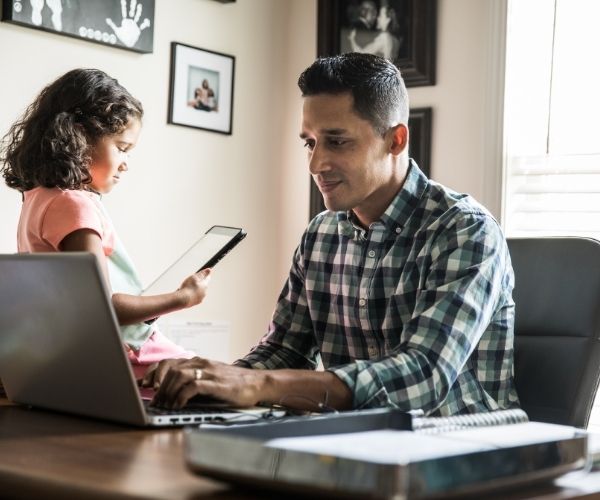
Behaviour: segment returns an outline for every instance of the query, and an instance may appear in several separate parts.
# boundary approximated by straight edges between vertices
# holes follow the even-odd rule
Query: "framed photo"
[[[435,84],[437,0],[319,0],[318,9],[318,56],[334,55],[347,52],[365,52],[380,55],[394,62],[401,72],[407,87],[431,85]]]
[[[143,53],[151,53],[153,49],[153,40],[155,0],[4,0],[1,20],[27,27],[68,36],[111,46]]]
[[[427,177],[430,177],[431,171],[431,152],[432,118],[432,107],[425,107],[423,108],[411,108],[410,113],[408,126],[409,130],[409,155],[417,164]]]
[[[232,134],[233,97],[235,58],[232,56],[195,47],[175,42],[171,43],[170,93],[169,100],[168,123],[202,129],[225,134]]]
[[[409,130],[409,157],[413,159],[425,174],[430,178],[431,166],[431,150],[432,108],[427,107],[423,108],[411,108],[410,113],[408,126]],[[309,213],[310,220],[319,213],[326,209],[322,196],[318,188],[311,178]]]

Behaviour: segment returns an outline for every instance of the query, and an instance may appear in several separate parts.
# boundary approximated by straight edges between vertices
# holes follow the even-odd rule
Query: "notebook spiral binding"
[[[413,418],[412,427],[414,431],[425,434],[433,434],[467,429],[476,427],[524,423],[529,421],[527,414],[521,409],[509,409],[489,412],[445,417],[423,417]]]

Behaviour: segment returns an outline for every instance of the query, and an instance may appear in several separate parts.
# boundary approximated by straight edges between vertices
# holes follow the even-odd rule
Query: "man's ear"
[[[396,156],[400,155],[407,148],[408,144],[409,134],[407,126],[404,124],[398,124],[390,130],[391,134],[391,138],[390,153]]]

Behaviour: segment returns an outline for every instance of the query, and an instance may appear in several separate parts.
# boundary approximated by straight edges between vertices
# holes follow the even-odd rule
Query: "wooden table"
[[[11,405],[4,400],[0,404],[0,498],[127,498],[182,499],[211,498],[225,500],[236,498],[260,498],[231,489],[226,485],[193,475],[185,467],[182,450],[183,432],[179,429],[143,430],[49,412],[28,409]]]
[[[180,429],[144,430],[60,414],[28,409],[12,405],[4,399],[0,399],[0,498],[74,498],[97,499],[112,498],[165,499],[213,499],[217,500],[283,498],[281,494],[270,495],[265,492],[248,492],[193,475],[185,467],[182,448],[183,434]],[[600,471],[585,475],[566,476],[555,483],[484,495],[486,499],[527,499],[550,500],[570,498],[600,498]]]

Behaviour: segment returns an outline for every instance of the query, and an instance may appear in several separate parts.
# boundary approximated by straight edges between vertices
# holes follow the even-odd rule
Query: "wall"
[[[311,62],[315,53],[314,1],[240,0],[229,5],[209,0],[156,0],[154,53],[144,55],[0,22],[0,45],[11,49],[3,51],[0,84],[0,135],[4,135],[12,123],[44,85],[73,67],[97,67],[118,78],[145,105],[146,113],[140,141],[131,158],[130,169],[119,186],[104,199],[119,233],[137,265],[143,281],[149,282],[212,224],[239,225],[247,229],[248,238],[216,268],[207,299],[199,308],[186,312],[182,317],[200,321],[223,320],[232,322],[231,359],[244,353],[264,332],[283,281],[293,243],[283,242],[286,238],[297,240],[308,214],[308,180],[302,171],[301,190],[284,180],[284,146],[291,143],[284,135],[297,136],[299,101],[293,86],[294,75]],[[171,40],[236,56],[233,135],[229,136],[166,124]],[[0,185],[0,253],[16,251],[15,235],[20,205],[20,194]],[[285,224],[279,208],[284,201],[293,201],[297,211],[297,219]],[[290,41],[289,32],[297,35]]]
[[[117,190],[104,198],[120,234],[138,266],[143,281],[149,281],[212,224],[242,225],[250,235],[215,271],[206,303],[183,316],[193,320],[230,320],[232,333],[231,358],[241,355],[264,331],[290,262],[292,252],[307,221],[309,181],[301,142],[298,138],[301,105],[295,83],[299,73],[312,61],[316,52],[316,0],[241,0],[227,5],[210,0],[156,0],[155,53],[143,55],[0,23],[0,46],[5,47],[0,82],[0,135],[4,132],[45,83],[75,66],[98,67],[115,76],[146,105],[145,125],[128,174]],[[460,191],[468,191],[499,214],[500,187],[494,146],[501,121],[496,106],[501,58],[495,57],[501,25],[496,10],[505,0],[438,0],[437,85],[408,89],[413,107],[434,106],[432,169],[434,179]],[[228,136],[166,124],[169,72],[169,45],[172,40],[236,56],[233,136]],[[19,194],[0,185],[0,252],[15,251],[14,237],[20,202]],[[26,66],[25,61],[39,61],[42,56],[45,64]]]
[[[502,189],[501,160],[502,99],[504,56],[503,52],[505,0],[438,0],[437,84],[433,86],[408,88],[412,107],[433,106],[433,117],[432,178],[458,191],[470,193],[500,218]]]
[[[433,107],[432,151],[432,178],[455,190],[470,193],[500,219],[502,192],[502,146],[505,20],[507,0],[438,0],[437,39],[437,82],[435,86],[412,87],[408,89],[411,107]],[[308,185],[305,180],[306,166],[297,136],[298,109],[291,105],[286,123],[284,164],[282,218],[282,255],[288,255],[297,243],[296,234],[304,228],[304,202],[308,192]],[[295,82],[303,67],[293,55],[305,52],[308,39],[307,30],[313,30],[316,23],[316,9],[308,4],[304,9],[296,3],[290,33],[288,80],[288,105],[297,101]]]

